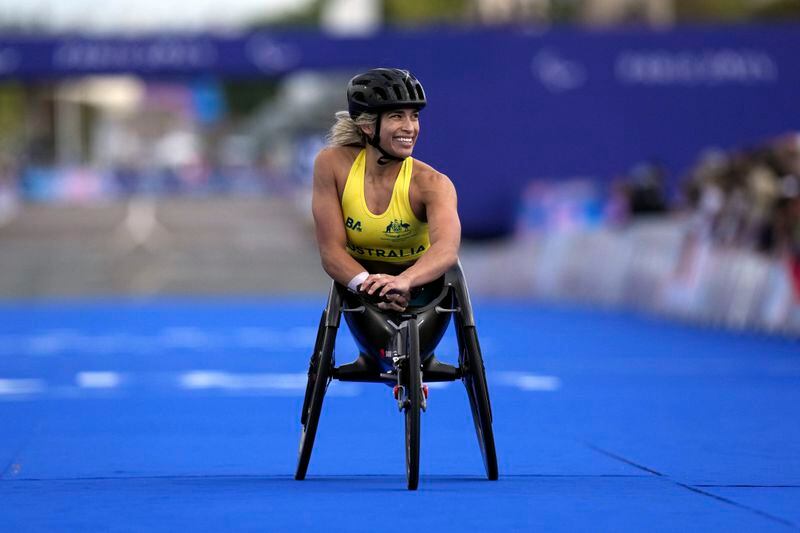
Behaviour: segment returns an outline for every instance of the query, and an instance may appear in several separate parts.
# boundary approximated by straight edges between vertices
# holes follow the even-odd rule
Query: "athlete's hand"
[[[389,310],[400,312],[404,311],[407,307],[408,303],[408,298],[402,296],[402,295],[391,293],[383,297],[384,301],[377,304],[380,309]]]
[[[406,308],[410,299],[410,284],[404,277],[385,274],[372,274],[361,284],[361,290],[370,295],[380,297],[383,301],[378,304],[378,308],[397,311],[404,311]]]

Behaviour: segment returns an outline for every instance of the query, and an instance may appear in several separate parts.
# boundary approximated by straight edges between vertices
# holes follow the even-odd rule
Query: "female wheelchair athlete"
[[[308,372],[308,380],[301,416],[302,431],[295,480],[305,479],[325,394],[331,380],[386,383],[394,386],[394,395],[400,411],[405,414],[405,439],[407,486],[409,490],[417,490],[419,478],[420,413],[427,408],[427,382],[453,381],[461,379],[466,387],[478,441],[488,479],[498,480],[498,469],[492,425],[492,415],[485,371],[466,283],[459,263],[437,280],[422,287],[403,313],[380,310],[368,297],[351,292],[340,284],[333,282],[325,309],[322,314]],[[357,361],[336,367],[334,353],[336,335],[342,313],[361,352]],[[451,314],[456,316],[454,321],[459,355],[457,367],[437,361],[433,353],[449,325]]]

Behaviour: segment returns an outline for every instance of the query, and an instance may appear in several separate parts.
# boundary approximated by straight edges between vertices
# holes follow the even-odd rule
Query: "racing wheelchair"
[[[437,280],[420,288],[402,314],[377,308],[377,299],[351,292],[336,282],[332,283],[326,306],[322,314],[308,371],[308,380],[301,415],[302,428],[295,480],[303,480],[307,472],[326,390],[331,380],[384,383],[393,386],[394,397],[405,418],[405,444],[407,488],[416,491],[419,481],[420,433],[420,415],[427,407],[427,382],[436,382],[461,380],[465,385],[487,478],[491,480],[499,479],[492,423],[492,414],[484,367],[467,286],[459,263]],[[334,352],[336,336],[342,314],[361,352],[356,361],[336,367]],[[458,367],[438,361],[433,353],[450,323],[453,314],[458,347]]]

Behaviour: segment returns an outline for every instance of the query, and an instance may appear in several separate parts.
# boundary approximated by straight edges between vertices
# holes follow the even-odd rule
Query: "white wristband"
[[[370,273],[363,271],[355,276],[351,279],[347,286],[349,290],[353,292],[357,292],[359,286],[366,280]]]

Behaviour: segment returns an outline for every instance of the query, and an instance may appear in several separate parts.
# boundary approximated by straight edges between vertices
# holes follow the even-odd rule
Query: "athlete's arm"
[[[461,234],[461,225],[457,210],[457,196],[455,188],[450,180],[446,175],[436,172],[429,178],[420,182],[420,188],[421,198],[425,207],[429,229],[431,246],[417,262],[399,276],[408,279],[411,286],[416,287],[437,279],[457,263]]]
[[[375,279],[371,276],[365,284],[364,290],[371,292],[380,289],[379,295],[383,296],[390,292],[407,293],[411,288],[423,285],[438,278],[457,263],[460,244],[461,228],[457,210],[457,196],[453,184],[446,175],[435,172],[419,180],[419,193],[426,210],[431,246],[415,263],[401,274],[395,277]]]
[[[329,276],[341,284],[346,286],[353,277],[366,270],[346,252],[346,236],[339,196],[337,191],[334,170],[335,161],[338,156],[333,148],[326,148],[319,153],[315,161],[313,175],[312,210],[315,226],[315,232],[323,268]]]

